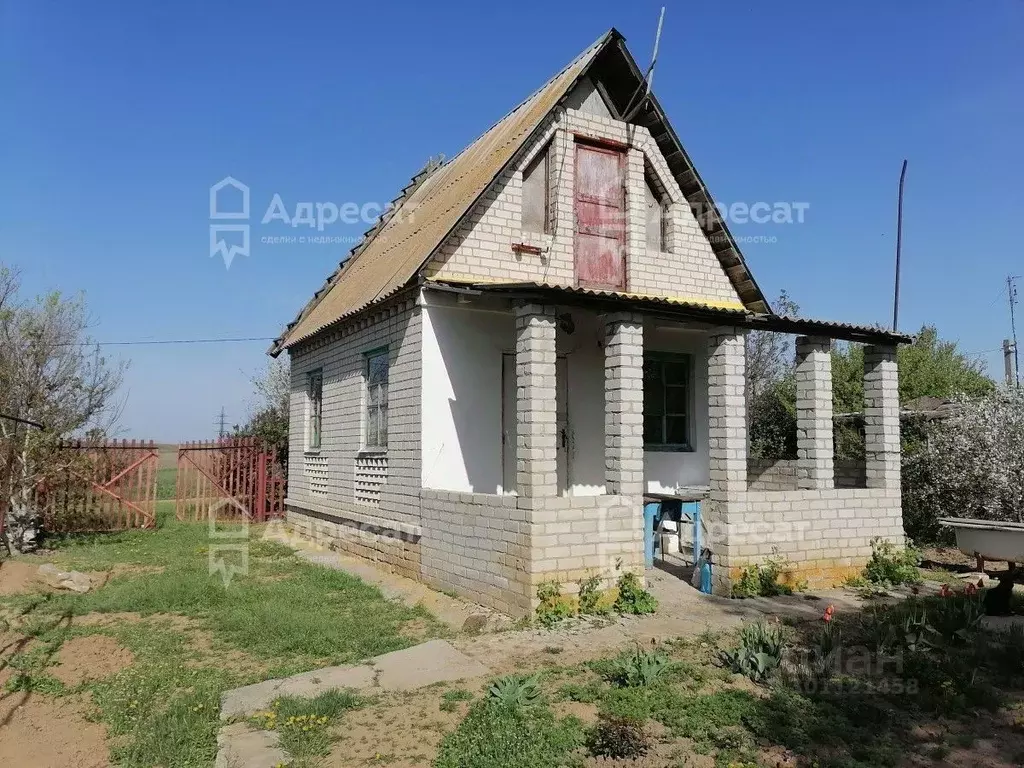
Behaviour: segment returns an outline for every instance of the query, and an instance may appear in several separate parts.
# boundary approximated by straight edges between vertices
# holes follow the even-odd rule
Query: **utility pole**
[[[1005,381],[1008,387],[1014,385],[1015,380],[1014,351],[1014,344],[1008,339],[1004,339],[1003,344],[1004,367],[1005,377]]]
[[[1016,330],[1015,315],[1015,306],[1017,302],[1017,291],[1015,282],[1021,276],[1007,276],[1009,308],[1010,306],[1011,331],[1014,360],[1014,373],[1013,382],[1016,386],[1020,387],[1020,375],[1019,348]]]
[[[897,230],[895,277],[893,315],[892,329],[894,333],[898,330],[899,301],[900,290],[903,212],[904,183],[908,164],[905,158],[902,164],[899,182],[898,195]]]

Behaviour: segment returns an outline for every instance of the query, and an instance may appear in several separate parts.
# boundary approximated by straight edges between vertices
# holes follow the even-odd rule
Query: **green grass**
[[[176,498],[177,468],[175,465],[170,467],[162,467],[157,470],[157,500],[172,500]]]
[[[328,690],[314,698],[295,697],[289,696],[275,700],[270,710],[257,714],[251,721],[257,728],[277,731],[280,737],[280,745],[296,760],[290,764],[295,768],[314,764],[315,758],[325,757],[329,754],[331,745],[336,739],[331,732],[331,728],[346,711],[362,706],[365,702],[351,692],[339,690]]]
[[[0,598],[0,610],[21,614],[20,629],[36,636],[32,651],[14,655],[9,664],[16,672],[8,683],[56,696],[66,692],[45,670],[62,643],[72,636],[93,633],[111,634],[135,654],[134,664],[110,678],[84,686],[93,692],[102,719],[114,737],[112,756],[122,766],[209,766],[214,759],[220,694],[226,689],[324,666],[347,663],[406,647],[415,642],[400,634],[406,621],[426,620],[430,635],[442,634],[441,628],[426,612],[384,599],[378,590],[349,575],[301,561],[280,544],[259,540],[259,528],[249,528],[249,538],[211,538],[207,526],[175,522],[167,504],[162,502],[159,529],[74,537],[48,542],[56,548],[48,558],[77,570],[107,570],[118,564],[148,566],[149,570],[115,576],[101,589],[85,594],[20,595]],[[134,612],[144,620],[97,626],[79,626],[77,618],[87,613]],[[226,587],[219,573],[210,573],[210,554],[238,565],[247,564],[247,573],[236,573]],[[238,552],[216,553],[219,543],[248,545],[247,563]],[[193,628],[206,632],[208,639],[200,643]],[[193,620],[183,625],[178,615]]]
[[[562,768],[573,751],[584,742],[585,730],[580,721],[572,717],[557,719],[546,704],[516,709],[486,700],[481,700],[470,707],[470,711],[457,729],[444,737],[434,764],[435,768]]]
[[[229,645],[265,658],[296,658],[299,662],[339,664],[407,647],[410,643],[399,634],[403,624],[414,618],[430,619],[426,612],[383,599],[379,590],[346,573],[313,565],[293,557],[288,549],[275,542],[259,540],[259,527],[249,528],[250,538],[211,539],[206,525],[181,523],[165,516],[158,531],[131,531],[63,540],[53,558],[68,567],[80,570],[106,570],[118,564],[163,567],[162,572],[128,573],[111,579],[104,588],[84,595],[61,593],[42,598],[21,596],[9,602],[24,605],[36,603],[36,610],[76,616],[94,612],[136,612],[145,616],[165,612],[194,618]],[[221,561],[236,566],[247,566],[247,574],[235,574],[226,588],[220,572],[210,572]],[[235,550],[217,551],[219,545],[247,547],[247,559]],[[243,531],[239,526],[221,530]]]
[[[464,689],[456,688],[444,692],[442,695],[442,701],[439,707],[442,711],[456,711],[459,702],[466,701],[471,701],[474,697],[472,693]]]

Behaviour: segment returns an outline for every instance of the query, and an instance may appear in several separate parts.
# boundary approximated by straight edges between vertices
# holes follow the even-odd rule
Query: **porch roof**
[[[822,336],[829,338],[869,344],[910,344],[913,340],[912,336],[877,327],[753,312],[736,304],[710,301],[688,297],[667,297],[556,285],[539,282],[462,282],[450,280],[426,280],[425,287],[462,293],[499,294],[507,298],[611,310],[633,309],[668,319],[687,320],[719,325],[727,325],[781,333]]]

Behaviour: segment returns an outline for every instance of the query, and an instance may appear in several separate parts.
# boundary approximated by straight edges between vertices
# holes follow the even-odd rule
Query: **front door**
[[[576,215],[575,250],[575,273],[577,286],[584,287],[625,290],[625,248],[626,230],[625,169],[626,165],[624,152],[617,149],[577,142],[576,148],[575,211]]]
[[[516,457],[516,427],[517,423],[516,404],[516,376],[515,355],[511,353],[504,353],[502,363],[502,449],[503,483],[501,492],[507,494],[515,492],[517,464]],[[560,355],[556,360],[556,453],[558,486],[560,494],[565,494],[570,482],[569,453],[568,448],[570,437],[567,404],[567,377],[566,358]]]

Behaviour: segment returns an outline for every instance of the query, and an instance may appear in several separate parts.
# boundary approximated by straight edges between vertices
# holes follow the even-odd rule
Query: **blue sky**
[[[612,25],[621,30],[642,66],[648,61],[660,2],[389,3],[265,2],[88,3],[0,0],[0,261],[20,266],[27,292],[85,290],[99,340],[274,336],[349,250],[347,244],[263,245],[260,236],[295,234],[280,222],[254,227],[250,257],[238,257],[230,270],[209,255],[208,188],[228,174],[250,185],[252,218],[260,219],[276,192],[293,212],[297,201],[386,202],[432,154],[453,155]],[[743,246],[750,266],[769,297],[786,288],[808,316],[867,323],[890,322],[896,188],[901,160],[908,157],[901,326],[909,330],[930,322],[1001,372],[999,345],[1009,329],[1004,278],[1024,271],[1019,225],[1024,211],[1024,0],[911,0],[838,6],[807,2],[669,3],[654,89],[705,180],[720,202],[809,202],[804,224],[734,225],[736,236],[775,238]],[[231,423],[244,419],[250,395],[249,376],[262,365],[265,341],[239,344],[108,348],[109,354],[129,360],[121,435],[173,441],[209,437],[222,404]],[[325,234],[356,239],[367,227],[333,224]]]

